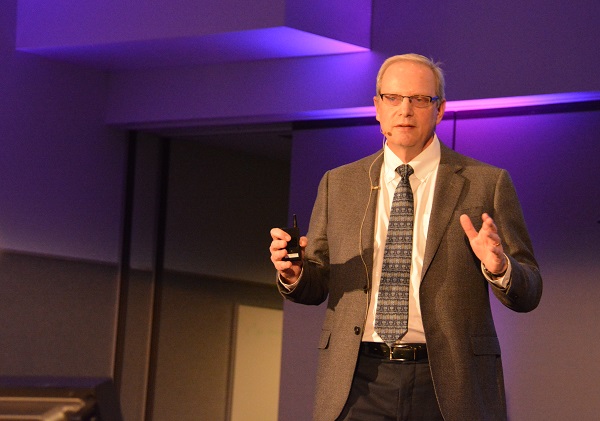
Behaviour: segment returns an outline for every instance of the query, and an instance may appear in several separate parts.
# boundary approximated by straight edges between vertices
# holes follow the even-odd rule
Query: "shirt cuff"
[[[296,282],[292,284],[287,284],[282,280],[281,275],[278,275],[278,283],[285,289],[289,292],[291,292],[296,288],[302,277],[303,272],[303,268],[302,268],[299,276]]]
[[[511,269],[511,263],[509,258],[505,255],[508,264],[506,272],[502,276],[498,277],[494,277],[490,276],[488,271],[485,270],[485,266],[481,262],[481,269],[484,276],[488,281],[493,284],[502,289],[506,289],[510,281]]]

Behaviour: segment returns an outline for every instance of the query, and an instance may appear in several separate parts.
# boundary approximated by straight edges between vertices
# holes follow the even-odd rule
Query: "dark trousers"
[[[443,421],[436,398],[428,362],[424,360],[413,362],[399,362],[376,358],[360,354],[358,360],[348,399],[337,421]]]

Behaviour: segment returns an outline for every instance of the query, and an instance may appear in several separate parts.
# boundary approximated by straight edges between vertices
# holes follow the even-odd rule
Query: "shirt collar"
[[[435,169],[439,164],[441,156],[441,150],[439,140],[436,133],[434,135],[433,142],[416,157],[408,163],[414,169],[414,174],[420,181],[424,181]],[[384,182],[389,183],[397,177],[399,177],[395,170],[400,165],[405,163],[390,150],[386,142],[384,149]]]

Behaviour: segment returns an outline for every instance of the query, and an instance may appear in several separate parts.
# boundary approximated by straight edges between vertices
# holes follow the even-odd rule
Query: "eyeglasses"
[[[380,94],[381,99],[386,105],[393,106],[398,106],[402,104],[404,98],[408,98],[410,104],[418,108],[426,108],[430,106],[433,102],[438,100],[440,98],[437,96],[433,97],[424,95],[416,95],[408,96],[396,94]]]

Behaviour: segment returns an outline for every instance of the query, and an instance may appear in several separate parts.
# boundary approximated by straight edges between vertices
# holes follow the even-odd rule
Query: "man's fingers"
[[[307,246],[308,242],[308,240],[306,236],[301,236],[299,240],[299,244],[301,248],[305,248]]]
[[[270,252],[273,253],[277,251],[285,248],[287,244],[287,241],[283,240],[275,239],[271,242],[270,248]]]
[[[285,240],[286,242],[290,240],[291,239],[290,235],[281,229],[279,228],[273,228],[270,230],[270,234],[273,240]]]
[[[463,229],[469,240],[473,239],[477,236],[477,232],[474,227],[472,222],[468,215],[464,214],[463,213],[460,217],[460,222]]]
[[[273,262],[276,270],[283,273],[284,272],[292,268],[293,262],[289,261],[278,260]]]
[[[287,253],[284,248],[278,247],[275,244],[274,246],[275,240],[272,244],[272,245],[270,249],[271,255],[271,259],[273,263],[280,261],[287,255]]]
[[[482,216],[482,221],[483,223],[482,228],[484,228],[492,232],[497,233],[497,228],[493,219],[486,213],[485,212]]]

